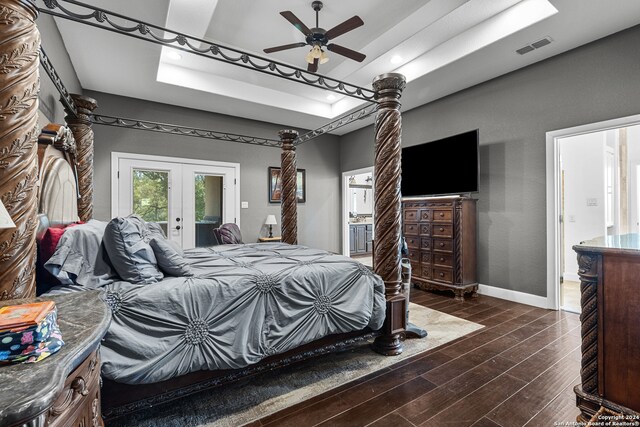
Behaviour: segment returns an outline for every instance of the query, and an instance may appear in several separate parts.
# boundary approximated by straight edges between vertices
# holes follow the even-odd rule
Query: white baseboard
[[[563,273],[563,278],[567,280],[578,282],[580,282],[580,278],[578,274],[576,273]]]
[[[546,297],[543,297],[526,293],[480,284],[479,285],[478,293],[484,295],[515,302],[542,308],[550,308]]]

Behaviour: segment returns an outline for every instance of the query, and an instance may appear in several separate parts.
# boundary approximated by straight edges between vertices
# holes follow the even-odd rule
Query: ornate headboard
[[[71,131],[65,126],[54,124],[49,124],[43,129],[38,141],[39,178],[40,182],[38,212],[47,216],[51,224],[67,224],[78,221],[78,196],[77,175],[75,165],[76,144]]]

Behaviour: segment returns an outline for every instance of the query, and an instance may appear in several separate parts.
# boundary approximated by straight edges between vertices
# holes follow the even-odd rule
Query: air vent
[[[534,50],[536,49],[530,45],[527,45],[515,51],[519,54],[522,55]]]
[[[530,52],[534,50],[550,44],[553,40],[551,37],[548,36],[542,39],[531,43],[515,51],[519,54],[523,55]]]

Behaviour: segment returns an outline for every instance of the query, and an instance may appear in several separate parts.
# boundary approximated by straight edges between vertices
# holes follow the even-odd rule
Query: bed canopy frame
[[[376,240],[374,254],[375,272],[384,279],[387,304],[385,324],[374,342],[374,350],[385,355],[401,354],[406,324],[405,310],[406,304],[401,282],[401,209],[400,176],[401,132],[400,98],[405,85],[405,77],[399,74],[384,74],[373,79],[373,90],[360,87],[249,53],[196,38],[73,0],[60,0],[89,11],[82,14],[70,11],[55,0],[43,0],[46,8],[38,8],[33,0],[5,0],[0,7],[0,195],[17,228],[0,230],[0,299],[26,298],[35,297],[35,275],[38,180],[37,143],[40,132],[37,121],[40,62],[60,93],[66,114],[65,120],[73,135],[76,145],[75,160],[79,185],[78,216],[85,221],[93,218],[93,124],[97,124],[281,148],[282,176],[282,242],[297,244],[296,146],[352,122],[375,114],[374,216]],[[278,140],[98,114],[94,112],[98,105],[96,101],[83,95],[69,94],[41,45],[36,20],[40,12],[257,71],[366,101],[365,106],[302,135],[291,129],[280,130]],[[124,25],[115,21],[132,23]]]

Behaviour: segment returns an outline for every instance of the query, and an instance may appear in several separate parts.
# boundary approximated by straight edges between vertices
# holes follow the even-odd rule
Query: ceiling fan
[[[279,13],[306,36],[306,41],[263,49],[265,53],[271,53],[294,48],[307,46],[308,45],[312,47],[305,59],[308,64],[308,71],[312,72],[316,72],[318,68],[318,64],[324,64],[330,59],[322,48],[326,46],[326,49],[335,53],[356,61],[361,62],[366,58],[366,55],[328,41],[365,24],[361,18],[357,15],[328,30],[319,27],[319,22],[318,15],[323,6],[322,1],[313,1],[311,5],[316,13],[316,27],[310,29],[297,17],[290,11],[284,11]]]

